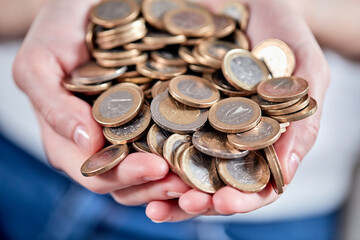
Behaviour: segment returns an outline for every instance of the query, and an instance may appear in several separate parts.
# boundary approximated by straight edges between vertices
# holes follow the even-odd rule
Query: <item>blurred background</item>
[[[248,223],[285,221],[289,219],[303,218],[309,216],[320,216],[328,214],[337,214],[340,220],[333,223],[335,228],[339,228],[341,239],[359,239],[360,233],[358,226],[360,219],[360,125],[356,123],[360,117],[359,105],[360,101],[360,40],[360,29],[358,25],[360,21],[360,1],[353,0],[337,1],[307,0],[289,1],[305,18],[323,48],[331,70],[331,83],[326,97],[320,131],[316,144],[301,164],[292,183],[287,188],[282,197],[274,203],[252,213],[227,217],[217,217],[207,218],[203,221],[217,221],[221,219]],[[29,209],[43,203],[33,200],[29,202],[25,198],[34,193],[27,188],[33,179],[28,179],[29,183],[21,189],[17,187],[23,183],[10,176],[24,173],[26,165],[11,165],[12,156],[25,156],[33,161],[39,161],[46,166],[46,157],[42,146],[40,132],[37,121],[28,98],[15,86],[12,77],[12,64],[24,36],[36,13],[46,1],[42,0],[0,0],[0,73],[1,78],[0,95],[0,232],[4,232],[8,225],[7,221],[11,222],[17,216],[23,214],[23,221],[26,221],[26,212],[19,213],[13,209],[24,210],[25,203]],[[18,226],[33,227],[29,222]],[[9,216],[9,210],[13,211],[13,216]],[[49,167],[54,174],[61,174],[53,170]]]

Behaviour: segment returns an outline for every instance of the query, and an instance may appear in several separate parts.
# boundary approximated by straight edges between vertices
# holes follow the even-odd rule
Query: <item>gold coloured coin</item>
[[[164,48],[165,46],[164,44],[160,43],[149,44],[142,41],[137,42],[129,43],[123,46],[124,48],[125,49],[130,50],[135,49],[139,51],[145,51],[156,50]]]
[[[239,25],[241,30],[245,32],[246,31],[249,19],[249,12],[247,6],[239,1],[230,0],[232,1],[227,1],[222,7],[220,11],[221,13],[226,15],[232,18],[237,21]]]
[[[180,8],[169,11],[164,15],[163,21],[168,32],[175,35],[184,35],[187,37],[199,37],[210,36],[215,32],[215,27],[213,19],[211,15],[207,10],[199,8],[187,8],[183,7],[185,8]]]
[[[198,46],[198,51],[201,55],[214,61],[218,62],[218,67],[220,68],[224,57],[227,52],[235,48],[237,48],[237,46],[232,43],[224,41],[214,40],[210,40],[208,41],[202,41]]]
[[[184,175],[181,168],[180,167],[180,161],[181,157],[185,150],[191,146],[191,144],[190,142],[186,142],[181,144],[180,145],[176,150],[174,156],[174,169],[171,170],[182,178],[184,182],[190,186],[192,186],[191,182],[188,181],[188,180]]]
[[[186,66],[172,66],[160,64],[152,60],[150,60],[145,62],[137,64],[136,68],[139,73],[150,78],[155,79],[165,80],[184,74],[187,70]]]
[[[275,110],[284,108],[289,107],[295,104],[301,100],[299,99],[295,99],[290,101],[284,102],[272,102],[262,99],[259,95],[255,94],[256,95],[252,95],[251,98],[252,100],[258,103],[262,110]]]
[[[263,157],[254,151],[250,151],[249,154],[241,158],[233,159],[232,160],[226,159],[218,159],[217,164],[217,169],[220,177],[224,183],[241,191],[246,192],[259,192],[264,189],[269,181],[270,177],[270,171],[268,166],[266,162]]]
[[[215,103],[220,99],[220,94],[218,90],[208,81],[202,78],[196,76],[188,75],[184,75],[175,77],[170,81],[169,88],[169,92],[173,98],[180,102],[184,104],[192,107],[203,108],[207,108],[211,106]]]
[[[154,153],[158,155],[163,156],[163,147],[166,140],[166,139],[172,134],[167,131],[161,128],[155,124],[153,124],[151,128],[149,130],[147,136],[147,142],[150,149],[152,153]]]
[[[231,85],[238,89],[243,90],[255,92],[256,90],[256,86],[261,82],[268,79],[269,73],[264,63],[255,58],[251,53],[246,50],[240,49],[233,49],[226,54],[222,63],[222,70],[225,77]]]
[[[198,65],[193,64],[189,65],[189,67],[192,71],[200,73],[212,73],[216,71],[216,69],[215,68],[199,65]]]
[[[247,37],[243,32],[239,30],[235,30],[233,37],[234,43],[236,45],[240,48],[242,49],[249,50],[250,48],[250,46],[249,41]]]
[[[293,113],[299,111],[307,106],[310,102],[310,98],[308,95],[304,95],[298,102],[293,105],[289,107],[284,108],[275,110],[264,110],[264,114],[265,113],[272,116],[275,115],[283,115]]]
[[[170,81],[159,81],[157,82],[152,86],[151,93],[152,98],[154,98],[161,93],[167,90],[169,85]]]
[[[146,21],[142,18],[139,18],[128,24],[118,26],[114,28],[109,29],[100,27],[100,28],[97,29],[97,32],[95,29],[96,36],[100,38],[102,37],[106,37],[123,33],[130,30],[140,28],[144,26],[145,22]]]
[[[186,62],[190,64],[199,64],[199,63],[193,55],[192,52],[192,50],[187,47],[183,46],[182,45],[179,49],[179,53],[178,51],[180,57]]]
[[[236,89],[231,85],[228,82],[223,75],[222,71],[221,70],[217,70],[217,71],[210,75],[210,80],[218,90],[220,90],[224,95],[232,97],[239,97],[248,96],[252,94],[251,92],[243,91],[245,90],[241,91]]]
[[[135,87],[131,85],[119,84],[112,87],[100,95],[95,102],[92,109],[92,113],[94,118],[97,122],[103,126],[108,127],[116,127],[126,123],[133,119],[137,115],[141,108],[144,98],[140,89]]]
[[[107,50],[110,49],[126,45],[127,44],[138,40],[143,38],[146,35],[147,31],[146,29],[142,29],[141,31],[135,30],[137,31],[129,31],[121,35],[121,37],[117,37],[110,39],[112,40],[100,41],[98,38],[96,41],[99,47],[99,48]],[[126,49],[129,50],[131,49]]]
[[[221,15],[217,14],[218,15],[213,15],[213,19],[215,26],[215,31],[213,37],[220,38],[226,37],[227,36],[231,34],[235,30],[236,26],[235,22],[232,18],[225,15]]]
[[[262,117],[260,122],[252,129],[245,132],[238,133],[234,134],[228,134],[227,136],[229,143],[233,146],[238,149],[245,150],[256,150],[264,148],[273,144],[279,139],[281,135],[280,131],[281,129],[279,123],[275,120],[271,118],[266,117]]]
[[[215,159],[200,152],[193,146],[191,146],[185,149],[180,158],[180,167],[184,175],[191,184],[193,186],[197,189],[204,192],[210,193],[214,193],[221,188],[223,184],[219,177],[217,173]]]
[[[186,37],[183,35],[173,35],[166,32],[150,32],[143,38],[143,42],[147,44],[163,44],[168,45],[177,44],[181,44],[187,41]]]
[[[189,142],[191,142],[191,136],[189,135],[172,134],[164,143],[163,148],[163,156],[168,163],[170,167],[172,170],[175,169],[174,158],[176,150],[184,143]]]
[[[196,60],[201,64],[206,67],[208,67],[212,68],[217,69],[221,68],[221,61],[208,57],[205,56],[200,53],[198,49],[198,46],[194,47],[194,48],[192,53]]]
[[[143,105],[137,116],[127,123],[118,127],[106,127],[103,129],[103,133],[106,139],[113,144],[125,144],[129,142],[133,142],[139,139],[145,131],[149,125],[151,120],[150,108],[148,104],[143,104]]]
[[[118,25],[124,24],[128,23],[133,20],[139,15],[140,9],[138,5],[134,1],[130,0],[104,0],[99,3],[92,8],[90,14],[91,21],[96,24],[100,25],[107,28],[112,28]]]
[[[146,141],[146,138],[145,140],[141,140],[133,142],[132,145],[132,146],[137,152],[152,153]]]
[[[317,104],[315,99],[311,98],[310,97],[310,102],[308,106],[305,108],[297,112],[285,115],[273,116],[271,117],[273,118],[279,122],[289,122],[298,121],[306,118],[309,117],[314,114],[317,110]]]
[[[178,54],[179,53],[165,50],[158,50],[156,51],[152,51],[150,55],[153,60],[160,64],[166,65],[179,66],[183,66],[187,64]]]
[[[139,77],[125,77],[118,80],[120,82],[130,82],[136,84],[144,84],[151,83],[152,81],[152,79],[147,77],[137,76]]]
[[[148,57],[148,54],[144,53],[145,54],[139,55],[139,56],[126,59],[111,60],[105,59],[96,59],[97,63],[102,66],[105,67],[114,67],[125,66],[134,65],[138,63],[142,63],[147,61]]]
[[[296,99],[300,99],[302,97],[306,95],[309,89],[309,85],[307,81],[303,79],[298,77],[292,76],[293,77],[288,77],[274,78],[270,79],[259,84],[257,88],[258,95],[262,98],[268,101],[277,102],[282,102],[291,101]]]
[[[289,46],[284,42],[278,39],[271,38],[262,41],[253,48],[252,53],[255,57],[265,62],[266,65],[274,78],[281,77],[291,76],[295,68],[295,56],[293,52]]]
[[[272,177],[270,180],[274,190],[277,194],[281,194],[283,193],[285,184],[284,185],[284,180],[280,163],[278,157],[274,148],[273,145],[267,146],[269,147],[264,148],[264,151]]]
[[[115,49],[106,50],[96,49],[92,53],[95,58],[106,59],[114,60],[121,59],[126,59],[138,56],[142,53],[141,52],[135,49],[131,50]]]
[[[91,22],[89,22],[87,26],[85,38],[86,45],[88,50],[89,50],[90,54],[94,49],[94,33],[93,35],[94,24]]]
[[[105,148],[96,153],[84,162],[84,163],[81,167],[81,172],[83,176],[87,177],[99,175],[104,173],[110,170],[120,163],[129,153],[129,149],[126,144],[122,145],[113,145]]]
[[[249,99],[241,97],[232,97],[221,100],[212,106],[209,111],[209,121],[213,128],[219,131],[227,133],[237,133],[246,131],[253,128],[260,122],[261,118],[261,109],[257,103]]]
[[[98,84],[94,84],[90,85],[80,84],[73,79],[69,78],[66,78],[61,82],[63,87],[69,91],[74,92],[80,93],[84,93],[90,95],[94,95],[99,94],[107,90],[112,84],[112,82],[111,81]]]
[[[199,109],[187,106],[179,102],[174,99],[169,95],[168,91],[164,91],[155,97],[151,103],[151,110],[152,118],[156,124],[157,124],[162,128],[168,131],[181,134],[191,133],[196,131],[200,129],[205,124],[207,120],[208,112],[206,109]]]

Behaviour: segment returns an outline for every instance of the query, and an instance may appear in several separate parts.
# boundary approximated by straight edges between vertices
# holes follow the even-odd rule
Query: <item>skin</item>
[[[13,69],[14,78],[17,84],[29,97],[37,114],[42,132],[43,141],[50,163],[56,168],[63,171],[80,184],[92,191],[101,194],[110,193],[117,203],[128,205],[140,205],[148,202],[146,213],[149,218],[156,222],[185,220],[199,215],[244,213],[260,208],[276,200],[279,196],[275,194],[270,184],[260,193],[244,193],[230,187],[224,187],[212,195],[190,188],[178,177],[171,173],[165,160],[153,154],[141,153],[130,154],[116,167],[103,175],[87,178],[82,176],[79,169],[87,158],[103,147],[104,141],[101,128],[92,118],[90,105],[62,88],[60,82],[77,66],[87,61],[89,57],[84,40],[88,12],[95,0],[61,1],[54,1],[42,9],[33,24],[16,58]],[[319,109],[315,115],[302,121],[292,123],[285,133],[275,145],[281,164],[286,184],[290,183],[300,162],[313,145],[317,135],[324,97],[329,81],[329,73],[326,61],[318,45],[302,17],[288,6],[286,1],[278,0],[269,1],[249,0],[248,4],[251,12],[248,33],[252,46],[265,38],[274,37],[284,40],[295,52],[297,64],[295,74],[308,80],[310,84],[310,95],[318,101]],[[222,3],[218,1],[207,1],[207,6],[211,9],[218,9]]]

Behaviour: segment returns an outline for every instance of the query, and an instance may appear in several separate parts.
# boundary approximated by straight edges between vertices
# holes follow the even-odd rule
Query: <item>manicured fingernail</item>
[[[294,153],[292,153],[288,162],[288,168],[287,166],[288,174],[289,177],[291,181],[294,176],[296,171],[300,163],[300,159],[298,155]]]
[[[156,221],[158,220],[152,220],[151,218],[151,222],[152,221],[155,223],[163,223],[168,221],[172,218],[170,217],[164,220]]]
[[[90,149],[90,145],[89,138],[90,138],[87,132],[87,128],[85,126],[81,125],[79,125],[76,129],[73,136],[74,140],[74,141],[84,152],[89,153]]]
[[[184,194],[176,192],[169,192],[171,191],[167,192],[167,196],[171,198],[178,198],[182,196]]]

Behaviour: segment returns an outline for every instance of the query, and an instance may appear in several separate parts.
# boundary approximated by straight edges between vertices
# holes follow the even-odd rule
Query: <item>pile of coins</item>
[[[94,119],[103,126],[103,134],[110,144],[87,160],[80,169],[84,176],[93,176],[101,174],[115,167],[132,151],[155,153],[165,158],[171,170],[190,186],[208,193],[213,193],[223,186],[228,185],[245,192],[258,192],[265,188],[269,180],[278,194],[283,193],[284,181],[280,164],[273,145],[292,122],[311,116],[317,109],[316,101],[308,96],[309,85],[306,80],[291,75],[295,68],[295,58],[291,49],[279,39],[266,39],[249,51],[249,43],[245,34],[249,15],[247,7],[237,1],[226,2],[218,14],[213,14],[198,4],[179,0],[104,0],[91,9],[86,42],[94,60],[74,70],[71,76],[62,83],[64,87],[91,103]]]

